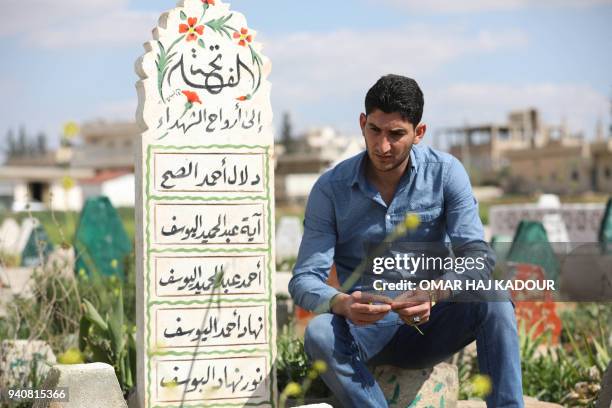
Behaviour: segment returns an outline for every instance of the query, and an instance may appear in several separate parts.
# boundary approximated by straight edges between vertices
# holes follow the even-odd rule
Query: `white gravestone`
[[[270,62],[261,53],[261,45],[255,42],[256,34],[248,25],[244,16],[219,0],[183,0],[177,7],[162,15],[153,33],[153,40],[144,44],[146,52],[137,62],[139,106],[137,116],[143,132],[136,154],[137,210],[137,250],[138,398],[142,407],[276,406],[275,351],[274,241],[273,140],[269,82]]]
[[[276,234],[276,259],[277,263],[297,257],[302,237],[302,224],[299,217],[291,216],[285,216],[280,218]]]
[[[561,202],[559,196],[558,196],[554,194],[542,194],[538,199],[537,206],[540,208],[557,208],[557,209],[561,207]]]
[[[38,219],[34,218],[26,218],[22,221],[21,228],[19,233],[19,237],[16,242],[14,247],[15,253],[19,254],[21,255],[24,250],[31,235],[34,230],[39,224]]]
[[[562,218],[560,214],[544,214],[542,218],[542,223],[545,229],[550,242],[561,243],[566,243],[570,242],[569,235],[565,223]]]
[[[536,204],[517,204],[495,205],[490,208],[489,217],[492,236],[499,235],[506,235],[513,236],[520,221],[525,220],[538,221],[542,222],[545,215],[550,214],[559,214],[565,226],[570,242],[577,243],[597,242],[597,236],[604,213],[606,205],[597,203],[586,203],[584,204],[562,204],[559,208],[541,207]]]
[[[0,252],[7,254],[16,254],[16,248],[19,236],[21,230],[19,224],[15,220],[11,218],[6,218],[3,222],[0,228]]]

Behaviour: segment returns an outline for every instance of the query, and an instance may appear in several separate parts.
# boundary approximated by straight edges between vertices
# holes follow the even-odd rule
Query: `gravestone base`
[[[33,408],[128,408],[112,366],[104,363],[92,363],[90,364],[55,365],[49,372],[41,389],[47,389],[68,388],[69,402],[46,401],[39,400],[34,403]]]
[[[525,408],[557,408],[563,406],[553,403],[540,401],[533,397],[523,396]],[[463,400],[458,402],[457,407],[460,408],[486,408],[486,404],[484,401],[476,400]]]
[[[35,369],[39,378],[45,375],[48,372],[47,363],[52,364],[56,363],[56,357],[47,342],[40,340],[3,340],[0,344],[0,388],[20,387],[24,388],[30,386],[28,382],[31,372]]]
[[[424,407],[428,406],[454,408],[457,404],[459,390],[458,375],[458,370],[456,366],[446,363],[441,363],[431,368],[415,370],[402,369],[390,366],[379,366],[374,369],[373,373],[384,393],[390,408],[399,407]]]

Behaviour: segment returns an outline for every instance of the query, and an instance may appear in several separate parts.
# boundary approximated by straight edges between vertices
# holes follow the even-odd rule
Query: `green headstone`
[[[600,227],[598,238],[605,252],[612,252],[612,198],[610,198],[607,203],[603,218]]]
[[[105,276],[115,275],[122,278],[125,276],[124,265],[125,257],[131,253],[132,246],[118,213],[106,196],[88,198],[83,208],[75,236],[75,246],[77,258],[75,266],[77,273],[82,269],[89,275],[95,272]]]
[[[21,254],[21,265],[27,267],[33,267],[41,265],[41,258],[44,263],[52,249],[52,245],[45,229],[42,224],[38,223],[38,225],[33,229]]]
[[[516,232],[508,255],[506,259],[510,262],[534,264],[542,267],[546,275],[547,279],[551,279],[557,282],[559,274],[559,263],[550,243],[546,232],[542,223],[535,221],[524,221],[520,222]]]
[[[496,258],[497,262],[504,262],[508,255],[512,241],[512,237],[505,235],[498,234],[492,236],[490,243],[491,248],[493,249],[496,254]]]

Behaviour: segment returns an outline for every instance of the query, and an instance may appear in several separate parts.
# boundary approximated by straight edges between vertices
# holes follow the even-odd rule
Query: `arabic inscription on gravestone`
[[[276,406],[276,387],[273,363],[275,358],[275,304],[273,284],[274,252],[272,235],[274,231],[273,151],[272,116],[268,75],[271,67],[244,16],[218,0],[183,0],[178,7],[162,15],[150,41],[145,44],[145,53],[137,62],[139,106],[137,116],[143,131],[136,158],[137,184],[138,356],[138,396],[144,407],[237,406],[254,404],[264,407]]]

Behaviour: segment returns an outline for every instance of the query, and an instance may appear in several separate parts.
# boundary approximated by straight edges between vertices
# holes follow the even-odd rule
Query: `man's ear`
[[[422,123],[418,125],[417,125],[415,129],[415,137],[413,143],[413,144],[417,144],[421,142],[421,141],[424,137],[426,132],[426,124]]]
[[[359,118],[359,122],[361,130],[362,130],[362,135],[366,136],[365,135],[365,128],[367,120],[367,117],[365,113],[361,113]]]

